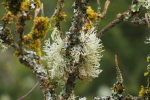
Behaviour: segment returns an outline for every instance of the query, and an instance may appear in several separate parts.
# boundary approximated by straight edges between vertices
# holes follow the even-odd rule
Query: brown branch
[[[118,66],[118,59],[116,53],[115,55],[115,62],[117,68]]]
[[[141,19],[137,18],[136,19],[129,21],[132,23],[137,26],[138,25],[147,25],[146,19],[144,18]]]
[[[106,15],[107,10],[110,3],[110,1],[108,0],[105,2],[104,8],[102,14],[103,17],[107,16]]]
[[[130,7],[129,6],[129,10],[124,13],[120,15],[113,21],[100,31],[97,35],[98,39],[99,38],[106,32],[111,29],[118,24],[123,21],[125,17],[129,14],[131,14],[131,17],[129,19],[133,17],[135,15],[139,13],[140,12],[132,12],[131,7],[132,5],[138,3],[138,1],[136,0],[132,0],[132,3]]]
[[[126,15],[126,13],[124,13],[119,16],[121,17],[119,17],[113,21],[100,31],[97,35],[98,39],[99,38],[106,32],[111,29],[115,26],[121,22],[122,22]]]
[[[15,49],[18,50],[19,50],[19,45],[14,41],[11,46]]]

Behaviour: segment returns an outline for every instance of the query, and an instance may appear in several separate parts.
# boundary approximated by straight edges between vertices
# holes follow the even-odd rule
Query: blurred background
[[[103,57],[100,63],[101,65],[100,67],[103,71],[99,76],[91,81],[76,81],[75,94],[81,97],[88,97],[87,100],[91,100],[92,96],[102,96],[111,95],[111,91],[110,89],[116,81],[116,75],[114,55],[116,54],[118,57],[119,66],[123,74],[125,90],[125,94],[129,94],[137,96],[142,84],[143,85],[146,86],[147,82],[147,78],[143,76],[143,73],[146,72],[146,67],[148,64],[146,58],[150,51],[150,45],[145,44],[146,37],[150,37],[150,30],[146,27],[142,25],[136,26],[128,22],[122,22],[112,29],[105,33],[106,34],[101,37],[104,48]],[[11,46],[6,52],[0,54],[0,100],[16,100],[27,93],[36,83],[38,81],[34,74],[30,70],[19,63],[17,57],[13,56],[14,50]],[[115,0],[111,2],[105,19],[101,20],[98,30],[99,31],[116,18],[117,13],[122,13],[126,11],[131,3],[131,0]],[[66,18],[66,22],[62,23],[64,33],[68,30],[71,24],[72,11],[73,12],[71,7],[73,3],[73,0],[65,0],[65,5],[63,11],[67,14]],[[53,14],[57,1],[58,0],[41,0],[44,4],[44,8],[45,16],[49,17]],[[38,85],[35,90],[24,99],[22,100],[43,100],[43,95]],[[27,25],[25,29],[25,33],[29,33],[33,24],[33,20],[29,22],[26,22]],[[10,27],[14,36],[17,41],[18,35],[14,32],[16,28],[14,24],[9,26]],[[96,11],[97,4],[97,0],[91,0],[90,5]],[[3,6],[1,4],[0,8],[0,17],[1,19],[6,12]],[[103,7],[105,0],[101,0],[101,7],[103,10]],[[50,37],[51,32],[50,30],[47,37]],[[0,0],[0,4],[1,3],[5,0]]]

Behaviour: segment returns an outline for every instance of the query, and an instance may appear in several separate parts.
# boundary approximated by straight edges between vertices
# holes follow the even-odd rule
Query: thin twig
[[[37,82],[33,88],[26,94],[17,100],[21,100],[28,96],[31,92],[35,89],[39,82]]]
[[[104,8],[102,14],[104,18],[106,15],[107,10],[110,3],[110,1],[108,0],[105,2]]]
[[[138,3],[138,1],[136,0],[132,0],[132,3],[128,10],[129,11],[127,11],[124,13],[120,15],[118,16],[120,17],[118,17],[104,28],[97,34],[98,39],[99,38],[106,32],[118,24],[124,20],[124,19],[128,14],[126,13],[131,13],[131,17],[129,19],[133,17],[133,16],[137,14],[135,13],[136,12],[132,13],[131,8],[132,5]],[[107,11],[107,4],[108,6],[110,1],[108,0],[106,2],[108,1],[108,5],[107,3],[105,3],[106,9],[104,6],[104,10],[103,12],[105,15],[105,8]]]
[[[123,83],[123,79],[121,71],[119,68],[118,63],[117,55],[115,55],[115,59],[116,69],[117,78],[116,76],[118,82],[122,84]]]
[[[134,18],[136,19],[129,21],[132,23],[137,26],[138,25],[147,25],[146,18],[140,18],[142,19],[138,18]]]
[[[126,15],[126,13],[122,13],[124,14],[121,14],[119,18],[116,19],[109,24],[98,33],[97,36],[99,38],[106,32],[111,29],[115,26],[121,22],[122,22]]]
[[[43,4],[42,2],[40,9],[41,7],[41,16],[44,16],[44,9]]]
[[[148,15],[146,12],[145,16],[145,20],[147,24],[148,28],[150,28],[150,24],[148,18],[149,20]]]
[[[58,0],[57,3],[57,5],[55,11],[51,17],[52,19],[54,16],[58,16],[62,9],[64,5],[64,0]]]
[[[100,0],[97,0],[98,7],[97,11],[99,15],[101,10],[100,4]]]
[[[34,12],[34,20],[36,18],[39,13],[41,9],[41,7],[37,8],[36,8]]]
[[[97,10],[98,16],[96,20],[95,26],[96,30],[98,28],[101,17],[100,18],[101,13],[100,10],[101,12],[100,1],[101,0],[97,0],[97,4],[98,4]]]
[[[55,11],[51,17],[51,19],[53,19],[55,23],[54,26],[55,24],[55,28],[56,26],[58,30],[59,30],[61,38],[63,38],[64,37],[61,25],[60,26],[60,21],[57,21],[57,23],[54,17],[59,18],[59,16],[61,13],[62,9],[64,6],[64,1],[66,0],[58,0],[57,3],[57,7],[56,5]]]

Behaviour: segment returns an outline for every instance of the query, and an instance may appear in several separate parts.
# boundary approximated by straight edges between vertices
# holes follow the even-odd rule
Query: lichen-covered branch
[[[74,11],[74,14],[72,20],[72,25],[69,30],[68,39],[68,48],[67,46],[66,51],[71,51],[71,48],[72,50],[74,46],[79,44],[80,40],[79,39],[80,34],[81,36],[81,31],[84,24],[84,19],[85,21],[87,16],[86,12],[87,6],[89,2],[89,0],[85,0],[83,1],[79,0],[75,0],[75,1],[72,7],[73,7]],[[78,68],[78,63],[76,63],[76,66],[75,64],[74,69],[76,69],[73,73],[69,74],[69,78],[68,78],[67,82],[64,87],[65,92],[62,95],[62,96],[64,99],[68,99],[74,88],[75,84],[75,79],[78,78],[77,74],[78,69],[77,66]],[[69,59],[70,59],[72,60],[68,63],[70,64],[67,64],[68,68],[70,66],[72,66],[74,58],[70,56],[72,55],[71,54],[70,52],[66,52],[67,55],[65,56]]]
[[[54,14],[53,14],[51,18],[54,20],[54,26],[57,27],[57,28],[59,31],[61,35],[61,38],[64,38],[64,33],[63,35],[62,29],[60,24],[63,20],[63,22],[67,21],[65,20],[66,14],[63,12],[61,12],[63,7],[64,7],[64,1],[66,0],[58,0],[57,3]]]
[[[100,10],[101,10],[100,4],[100,0],[97,0],[98,7],[97,8],[98,17],[96,19],[95,27],[98,28],[100,20],[101,19],[105,18],[107,12],[108,6],[109,8],[110,1],[108,0],[105,2],[104,8],[102,14]]]

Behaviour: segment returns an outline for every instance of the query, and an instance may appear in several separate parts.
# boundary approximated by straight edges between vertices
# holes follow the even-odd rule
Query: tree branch
[[[98,33],[97,36],[99,38],[106,32],[111,29],[115,26],[121,22],[122,22],[126,15],[126,13],[121,14],[117,19],[116,19],[109,24]]]
[[[128,19],[128,20],[138,13],[140,12],[133,12],[131,9],[131,8],[133,4],[137,4],[139,2],[137,0],[133,0],[131,6],[130,5],[129,10],[124,13],[119,15],[116,19],[109,24],[98,33],[97,36],[99,38],[106,32],[111,29],[118,24],[123,21],[124,21],[125,17],[127,17],[130,13],[131,15]]]

